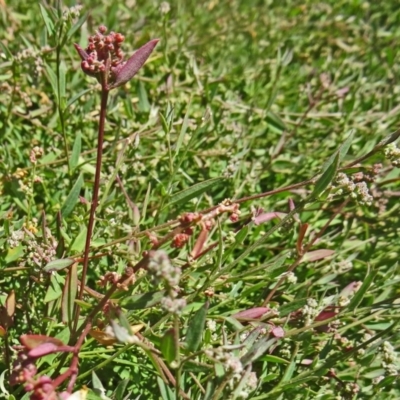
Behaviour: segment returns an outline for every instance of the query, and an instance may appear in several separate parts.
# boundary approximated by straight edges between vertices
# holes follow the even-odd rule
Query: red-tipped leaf
[[[122,85],[129,81],[139,70],[144,64],[148,58],[159,41],[159,39],[153,39],[144,45],[135,52],[128,60],[123,67],[119,69],[116,73],[115,81],[108,88],[111,89]]]

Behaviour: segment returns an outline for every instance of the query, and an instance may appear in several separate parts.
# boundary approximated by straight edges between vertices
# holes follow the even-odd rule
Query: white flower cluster
[[[311,298],[307,298],[307,304],[303,307],[302,312],[305,321],[305,325],[307,325],[311,324],[316,316],[321,312],[321,308],[318,305],[317,301]]]
[[[223,346],[212,349],[207,349],[206,354],[209,358],[214,358],[217,362],[221,363],[228,377],[230,378],[227,387],[230,389],[231,393],[238,387],[239,383],[242,384],[242,379],[246,380],[244,385],[241,388],[239,393],[235,393],[235,398],[246,399],[252,391],[256,389],[258,382],[257,376],[255,373],[245,369],[239,358],[235,356],[225,348]]]
[[[68,8],[63,11],[62,19],[65,21],[71,20],[73,24],[77,22],[80,16],[81,11],[83,7],[81,6],[83,5],[75,5],[75,6]]]
[[[54,259],[56,254],[57,242],[53,236],[48,228],[46,228],[46,242],[45,242],[39,238],[39,240],[29,229],[24,228],[16,231],[13,231],[8,239],[8,243],[11,248],[15,248],[22,244],[26,247],[27,253],[27,260],[31,261],[38,266],[42,266],[47,263]]]
[[[400,150],[395,143],[391,143],[385,147],[383,152],[386,158],[391,162],[394,167],[399,167],[400,165]]]
[[[160,5],[159,9],[160,9],[161,14],[167,14],[169,13],[171,8],[169,3],[165,1],[163,1]]]
[[[388,376],[389,375],[398,375],[400,370],[398,356],[394,348],[391,344],[390,342],[386,341],[382,344],[381,348],[382,356],[382,366],[385,370]]]
[[[180,315],[185,307],[186,305],[186,300],[182,298],[178,299],[179,298],[174,298],[171,296],[167,296],[161,299],[161,307],[166,311],[173,314]]]
[[[356,200],[361,204],[370,206],[372,204],[373,198],[369,192],[368,186],[365,181],[360,182],[356,183],[344,173],[338,173],[336,178],[336,182],[340,188],[335,193],[341,195],[344,191],[350,194],[350,197]]]
[[[173,287],[178,286],[180,280],[181,274],[181,270],[179,267],[173,266],[168,256],[165,252],[161,250],[156,250],[158,251],[151,252],[147,269],[148,271],[158,283],[161,280],[165,280],[169,287]]]
[[[33,67],[33,71],[38,77],[43,72],[44,64],[42,57],[41,51],[33,49],[34,48],[27,48],[22,50],[15,55],[15,59],[18,63],[27,65],[30,67],[34,66]],[[34,60],[33,64],[30,62],[26,63],[27,60]]]
[[[179,267],[173,266],[167,254],[163,250],[158,250],[150,253],[149,261],[147,269],[154,279],[158,282],[162,280],[167,284],[168,293],[165,297],[161,299],[161,307],[166,311],[177,315],[181,314],[186,304],[186,300],[181,298],[177,299],[178,293],[177,289],[181,276],[181,270]]]

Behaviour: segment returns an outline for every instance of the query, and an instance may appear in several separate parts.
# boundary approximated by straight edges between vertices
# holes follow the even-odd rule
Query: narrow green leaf
[[[163,127],[164,132],[167,133],[169,132],[169,127],[166,119],[164,115],[160,112],[159,114],[161,123]]]
[[[80,192],[82,188],[84,182],[82,173],[80,175],[75,183],[68,196],[64,204],[61,209],[61,213],[63,218],[66,218],[73,210],[79,198]]]
[[[72,151],[71,155],[70,164],[71,169],[74,170],[78,164],[81,151],[81,144],[82,140],[81,139],[81,134],[79,130],[76,135]]]
[[[62,259],[54,260],[48,263],[43,269],[46,272],[59,271],[66,268],[70,266],[75,262],[74,260],[70,258],[65,258],[67,259]]]
[[[188,108],[183,121],[178,139],[176,143],[175,149],[175,153],[173,158],[175,161],[176,156],[178,155],[186,133],[188,126],[189,118],[188,118],[190,103],[190,101],[189,100]]]
[[[4,52],[7,57],[8,60],[13,60],[14,58],[14,57],[12,53],[8,48],[3,42],[0,42],[0,47]]]
[[[293,360],[288,366],[285,371],[284,375],[281,380],[282,383],[287,382],[291,379],[296,368],[296,364],[294,360]]]
[[[120,381],[115,391],[115,400],[124,400],[124,394],[127,388],[129,381],[128,379],[123,379],[125,380]]]
[[[177,333],[174,328],[170,328],[172,329],[167,330],[161,340],[161,344],[160,348],[163,355],[168,364],[170,364],[178,358],[178,349],[176,345],[177,341],[176,337]]]
[[[155,292],[150,292],[142,294],[138,294],[124,298],[121,302],[121,306],[129,310],[139,309],[143,309],[151,307],[159,303],[165,295],[165,291],[153,291]]]
[[[321,176],[316,183],[313,191],[311,195],[311,198],[318,198],[325,190],[331,183],[334,178],[336,175],[339,164],[340,153],[337,153],[335,158],[333,162],[326,170]]]
[[[138,80],[137,81],[137,93],[139,102],[138,103],[138,108],[140,112],[149,112],[150,110],[150,105],[145,87],[142,81]]]
[[[66,66],[64,62],[61,62],[59,68],[59,92],[61,100],[66,98]]]
[[[175,400],[176,398],[175,394],[174,394],[169,386],[165,384],[165,382],[159,377],[157,377],[157,382],[159,387],[161,398],[163,400]]]
[[[367,291],[373,282],[378,272],[377,268],[374,270],[369,270],[366,276],[363,280],[363,282],[360,288],[355,294],[351,300],[348,306],[348,310],[355,310],[362,301]]]
[[[246,366],[259,358],[275,343],[276,343],[277,339],[274,338],[270,339],[265,338],[258,341],[245,355],[241,357],[241,361],[244,367],[245,366]]]
[[[284,359],[277,356],[271,355],[265,355],[260,358],[260,361],[265,361],[273,363],[284,364],[289,364],[289,361]]]
[[[203,307],[200,308],[193,316],[188,325],[186,337],[186,341],[187,349],[192,352],[196,351],[199,347],[201,343],[206,320],[206,318],[209,306],[209,302],[206,302]]]
[[[57,280],[56,274],[52,274],[50,280],[50,284],[46,292],[45,298],[44,299],[44,303],[46,303],[54,300],[59,298],[62,294],[62,289]]]
[[[52,36],[54,32],[54,24],[45,8],[42,4],[39,4],[40,10],[42,17],[47,29],[49,36]]]
[[[282,306],[278,309],[279,313],[280,316],[284,317],[293,312],[298,310],[303,307],[307,304],[307,299],[303,299],[295,300],[289,303]]]
[[[90,13],[85,13],[85,14],[81,16],[77,22],[71,27],[67,33],[66,38],[69,39],[70,39],[75,32],[80,28],[87,19],[89,14]]]
[[[106,391],[100,380],[94,371],[92,371],[92,378],[93,392],[97,395],[103,400],[110,400],[110,398],[106,396]]]
[[[347,154],[353,141],[354,135],[355,135],[355,131],[353,128],[349,133],[347,138],[346,139],[340,147],[339,152],[339,164],[343,161]]]
[[[71,245],[70,250],[73,253],[79,253],[83,251],[85,245],[87,230],[86,226],[85,228],[81,229],[78,234],[74,240]]]
[[[52,87],[54,95],[58,101],[58,94],[57,77],[55,73],[50,66],[46,63],[45,62],[45,67],[47,74],[46,74],[49,81]]]
[[[327,170],[329,166],[333,164],[337,155],[339,155],[339,165],[344,159],[347,154],[350,147],[353,141],[355,130],[350,130],[348,136],[336,152],[333,153],[324,164],[321,172],[323,173]]]
[[[87,88],[89,89],[85,89],[76,94],[68,101],[66,105],[65,110],[69,108],[72,104],[85,94],[93,90],[92,88]]]
[[[148,185],[145,197],[143,203],[142,211],[141,213],[142,217],[142,221],[144,221],[146,218],[147,208],[150,200],[151,188],[151,183],[148,183]]]
[[[73,321],[73,313],[75,305],[74,303],[76,296],[78,284],[77,286],[77,263],[74,263],[69,270],[66,279],[64,287],[61,305],[62,313],[62,321],[68,324]]]
[[[213,187],[218,183],[226,179],[222,177],[216,177],[218,178],[213,178],[196,184],[188,188],[176,193],[171,196],[168,206],[175,204],[181,204],[185,203],[198,196],[202,194]]]

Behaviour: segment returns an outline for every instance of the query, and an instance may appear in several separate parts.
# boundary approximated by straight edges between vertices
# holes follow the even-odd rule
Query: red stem
[[[102,161],[102,156],[106,115],[106,111],[109,91],[104,84],[102,85],[101,98],[101,105],[99,119],[97,151],[96,166],[92,200],[88,225],[85,246],[83,261],[83,266],[81,278],[81,283],[78,298],[80,301],[83,296],[85,286],[88,267],[90,247],[94,224],[95,212],[98,204],[100,180]],[[74,325],[76,330],[78,324],[80,308],[77,304],[75,314],[75,321]]]

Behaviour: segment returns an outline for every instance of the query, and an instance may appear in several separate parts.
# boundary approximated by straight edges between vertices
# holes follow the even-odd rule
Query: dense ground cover
[[[5,398],[28,399],[22,384],[9,386],[10,373],[16,369],[14,349],[23,334],[42,334],[75,346],[77,303],[83,320],[94,310],[99,311],[79,352],[79,369],[74,391],[86,384],[93,398],[130,399],[236,399],[398,399],[399,295],[399,151],[396,146],[400,93],[399,74],[400,10],[395,1],[293,1],[219,0],[97,2],[84,0],[79,10],[70,2],[0,1],[0,106],[1,234],[0,273],[1,393]],[[153,38],[161,39],[147,63],[133,80],[109,93],[100,193],[87,280],[88,292],[77,302],[93,186],[100,105],[99,84],[83,73],[73,43],[84,46],[100,24],[125,35],[124,50],[128,54]],[[40,375],[50,376],[53,382],[72,365],[73,351],[34,358]],[[112,292],[112,301],[96,310],[108,288],[104,280],[125,274],[127,265],[136,271],[132,280]]]

